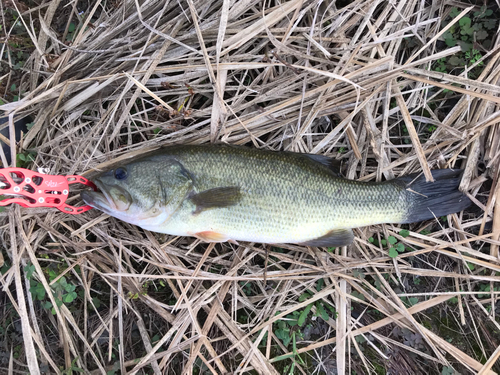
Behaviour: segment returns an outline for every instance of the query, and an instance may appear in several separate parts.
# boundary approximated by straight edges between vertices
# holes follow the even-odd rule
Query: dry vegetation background
[[[499,143],[500,139],[498,5],[452,1],[317,0],[161,1],[126,0],[94,1],[1,1],[1,109],[17,119],[29,115],[33,121],[17,150],[18,165],[46,169],[53,174],[80,174],[128,153],[175,143],[225,142],[259,148],[324,154],[340,160],[344,177],[368,181],[389,179],[416,171],[428,175],[433,168],[464,168],[462,186],[476,204],[465,212],[410,226],[383,225],[357,229],[353,246],[334,249],[252,244],[211,244],[144,231],[94,210],[74,217],[55,210],[9,207],[0,213],[1,252],[5,260],[0,276],[0,373],[119,374],[459,374],[492,374],[500,372],[500,264],[498,250],[500,227]]]

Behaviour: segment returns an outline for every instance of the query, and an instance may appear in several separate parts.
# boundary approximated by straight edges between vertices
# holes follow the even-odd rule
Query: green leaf
[[[45,298],[46,293],[45,289],[42,284],[35,281],[33,282],[33,286],[30,287],[30,291],[35,298],[35,299],[42,300]]]
[[[318,301],[317,300],[316,306],[318,315],[326,322],[329,320],[329,316],[322,303]]]
[[[405,238],[406,238],[410,235],[410,231],[406,229],[404,229],[400,231],[399,234],[401,236]]]
[[[488,36],[488,32],[485,30],[482,29],[476,32],[476,39],[479,40],[483,40],[487,38]]]
[[[99,298],[95,297],[93,297],[92,300],[95,307],[97,309],[101,306],[101,302]]]
[[[398,255],[399,254],[397,250],[393,247],[391,247],[388,252],[389,257],[394,258],[396,258]]]
[[[471,19],[469,17],[465,16],[459,20],[459,24],[462,28],[466,28],[470,27],[471,23]]]
[[[279,329],[275,331],[275,335],[280,339],[285,347],[288,347],[288,343],[289,344],[291,339],[289,334],[290,330],[288,329]]]
[[[15,83],[14,82],[11,86],[10,90],[13,92],[15,92],[17,87]]]
[[[55,271],[51,269],[50,268],[48,272],[49,276],[49,280],[52,281],[57,277],[57,275]]]
[[[351,294],[353,296],[363,301],[365,301],[365,296],[362,294],[356,291],[352,291]]]
[[[464,31],[466,35],[471,36],[473,35],[475,31],[474,28],[464,28],[464,30],[462,31]]]
[[[405,248],[404,244],[400,243],[396,244],[396,250],[401,253],[402,252],[406,251],[405,250]]]
[[[354,269],[352,272],[354,277],[359,278],[357,279],[362,279],[362,281],[366,277],[364,273],[361,271]]]
[[[317,291],[321,291],[323,289],[324,281],[323,279],[319,279],[317,285],[316,284],[316,289]]]
[[[298,325],[298,323],[297,319],[292,319],[287,322],[290,327],[293,327]]]
[[[465,65],[465,61],[462,59],[456,56],[452,56],[448,61],[451,65],[456,66],[463,66]]]
[[[326,306],[327,309],[334,314],[336,314],[336,311],[334,307],[327,303]]]
[[[443,34],[443,38],[448,47],[452,47],[456,45],[456,39],[450,29]],[[445,60],[441,61],[444,62],[445,62]]]
[[[66,280],[65,276],[63,276],[59,279],[58,283],[64,288],[65,288],[67,284],[67,280]]]
[[[0,269],[0,275],[4,275],[11,267],[10,263],[7,260]],[[1,197],[0,195],[0,199],[1,201]],[[1,334],[0,332],[0,336],[1,338]],[[1,325],[0,328],[1,330]]]
[[[157,334],[155,334],[151,339],[151,341],[153,344],[160,340],[160,336]]]
[[[393,244],[397,243],[397,239],[393,236],[389,236],[388,238],[388,242],[392,245],[395,245]]]
[[[416,297],[412,297],[408,299],[409,305],[412,306],[413,306],[418,303],[418,298]]]
[[[448,47],[452,47],[456,46],[457,42],[455,38],[451,37],[453,38],[447,38],[446,37],[445,42]]]
[[[456,7],[452,7],[450,12],[450,16],[453,18],[457,17],[460,13]]]
[[[292,314],[290,314],[285,317],[287,319],[283,321],[285,324],[285,326],[289,326],[292,327],[297,325],[297,320],[300,314],[300,312],[298,311],[293,311]]]
[[[29,264],[24,268],[25,274],[26,272],[26,277],[30,280],[32,277],[32,275],[35,270],[35,266],[31,264]]]
[[[493,14],[493,10],[489,9],[488,10],[486,5],[484,5],[480,8],[482,9],[479,11],[474,12],[474,17],[479,18],[483,18],[489,16],[490,16]]]
[[[496,26],[496,20],[492,19],[488,19],[483,21],[483,25],[486,29],[491,30],[495,28]]]
[[[310,304],[306,306],[306,307],[301,313],[298,320],[298,324],[301,328],[303,326],[308,315],[313,305],[314,304]]]
[[[66,303],[70,303],[74,301],[77,297],[77,293],[75,292],[70,292],[72,293],[65,294],[63,297],[63,301]]]
[[[366,342],[366,341],[365,337],[361,335],[357,335],[356,337],[355,335],[355,339],[357,343],[362,344],[365,342]]]
[[[453,33],[449,30],[448,30],[442,34],[442,37],[445,39],[452,39],[453,37]],[[437,61],[441,61],[444,59],[442,58]]]
[[[294,331],[292,334],[293,341],[292,350],[294,354],[298,354],[296,343],[296,336]]]
[[[65,290],[69,293],[72,292],[76,289],[75,285],[71,284],[67,284],[64,286]]]
[[[310,298],[310,294],[306,293],[304,293],[300,295],[299,298],[299,302],[302,302]]]
[[[73,33],[75,31],[76,27],[75,23],[71,22],[69,25],[68,29],[68,33]]]

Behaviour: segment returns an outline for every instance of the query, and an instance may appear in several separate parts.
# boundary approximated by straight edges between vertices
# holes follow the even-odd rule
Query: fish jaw
[[[115,185],[108,185],[104,183],[98,178],[93,181],[99,191],[82,191],[81,196],[84,202],[95,208],[105,211],[125,211],[129,209],[132,203],[132,197],[125,190]]]
[[[158,207],[154,207],[150,210],[144,211],[134,205],[132,202],[128,204],[126,210],[120,210],[120,201],[118,205],[108,192],[102,188],[102,192],[86,191],[82,191],[80,195],[83,201],[87,204],[113,217],[138,226],[144,229],[160,232],[158,229],[162,227],[169,219],[169,215],[163,210]]]
[[[116,206],[115,206],[113,201],[100,192],[88,191],[83,191],[79,194],[84,202],[92,207],[102,211],[108,214],[113,216],[116,210]]]
[[[107,186],[98,179],[93,181],[100,191],[82,191],[80,195],[83,201],[87,204],[109,215],[133,224],[136,224],[134,217],[133,201],[130,195],[125,190],[115,186]]]
[[[80,195],[82,199],[86,204],[103,212],[113,217],[115,217],[126,222],[137,225],[137,221],[133,219],[133,215],[127,214],[127,212],[120,212],[116,207],[112,199],[108,198],[105,194],[99,192],[87,191],[81,191]]]

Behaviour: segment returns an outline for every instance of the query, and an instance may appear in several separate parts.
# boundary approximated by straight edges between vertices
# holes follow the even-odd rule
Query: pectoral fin
[[[194,234],[194,236],[204,241],[209,242],[225,242],[229,239],[226,235],[219,233],[211,231],[205,231],[203,232],[199,232]]]
[[[302,244],[302,245],[318,247],[329,247],[346,246],[352,243],[354,238],[353,234],[352,229],[336,229],[328,232],[323,236],[313,239]]]
[[[228,207],[237,204],[241,199],[242,195],[239,187],[235,186],[228,187],[223,187],[211,189],[195,194],[190,197],[191,201],[196,205],[196,208],[193,214],[197,214],[207,209]]]

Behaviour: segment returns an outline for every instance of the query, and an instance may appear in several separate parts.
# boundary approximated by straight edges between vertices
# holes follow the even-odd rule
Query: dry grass
[[[450,13],[451,3],[413,1],[352,1],[342,7],[334,2],[293,0],[267,3],[256,1],[97,1],[93,3],[52,0],[22,16],[35,48],[25,67],[23,99],[0,107],[12,116],[30,115],[36,120],[20,146],[38,152],[34,167],[48,168],[52,174],[78,174],[131,152],[138,154],[149,148],[176,143],[228,142],[260,148],[324,154],[341,160],[345,177],[368,181],[421,172],[430,178],[430,169],[442,167],[465,168],[462,187],[478,205],[471,212],[451,215],[446,220],[411,225],[408,237],[400,236],[401,227],[386,225],[358,229],[354,245],[330,252],[325,249],[283,245],[282,250],[258,244],[209,244],[146,232],[95,211],[73,217],[50,209],[31,210],[13,207],[0,215],[0,227],[6,259],[13,266],[0,276],[4,317],[20,316],[21,356],[14,358],[13,339],[6,339],[0,350],[12,353],[5,363],[0,357],[0,372],[40,374],[40,368],[56,374],[75,365],[86,373],[103,374],[113,369],[123,374],[284,373],[292,368],[295,373],[441,373],[444,365],[464,373],[492,374],[500,370],[499,309],[500,262],[499,103],[499,44],[496,35],[477,80],[468,78],[473,66],[459,76],[431,71],[436,61],[456,54],[460,47],[446,47],[439,37],[463,16],[479,9],[453,1],[462,13],[445,28],[441,22]],[[315,313],[321,304],[335,306],[328,320],[307,318],[312,334],[297,335],[297,347],[285,346],[275,335],[290,314],[311,307]],[[390,236],[412,249],[394,259],[368,239]],[[78,300],[56,307],[63,292],[51,293],[62,277],[77,286]],[[37,281],[56,310],[54,315],[27,291]],[[70,45],[64,44],[71,20],[78,25]],[[10,330],[7,320],[0,318],[1,326]],[[32,277],[26,271],[29,264],[34,266]]]

